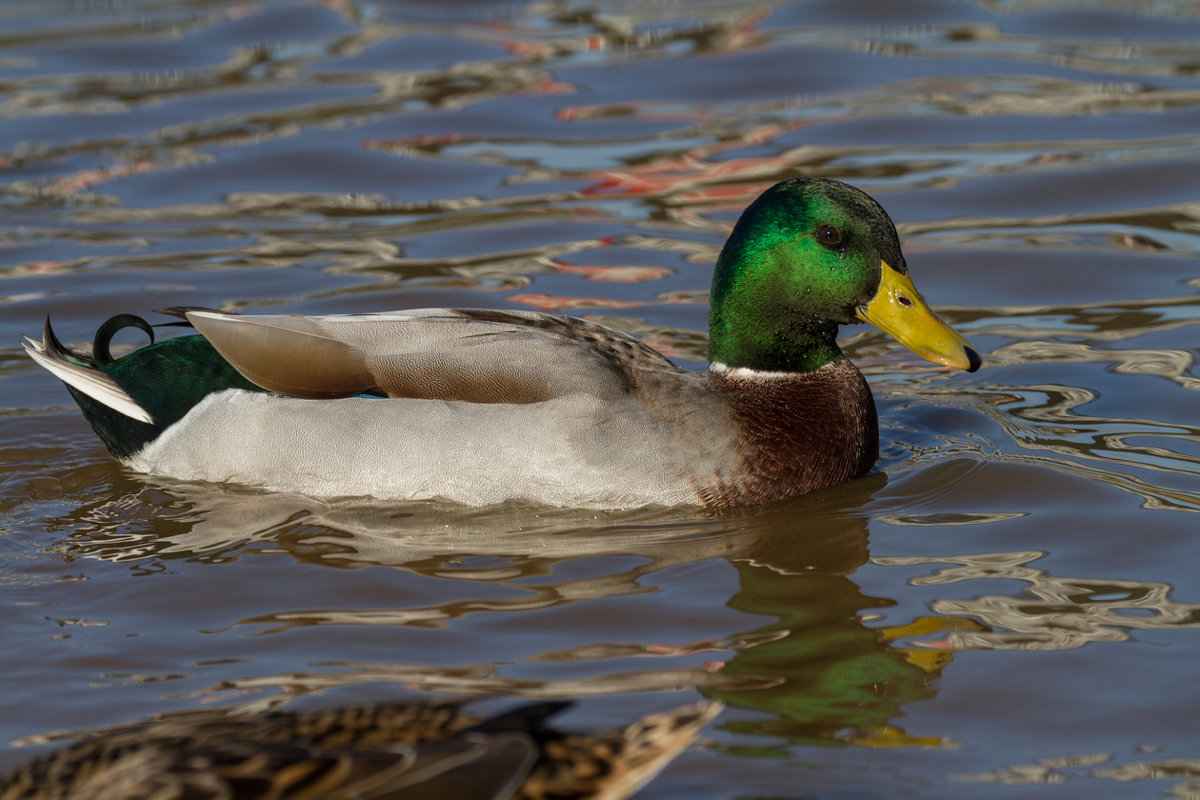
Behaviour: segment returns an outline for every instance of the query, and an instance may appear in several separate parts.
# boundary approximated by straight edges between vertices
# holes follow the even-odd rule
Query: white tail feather
[[[71,363],[49,351],[45,343],[25,337],[22,343],[28,355],[41,366],[70,386],[97,401],[130,418],[150,424],[154,422],[153,416],[143,408],[114,381],[102,372],[85,366]]]

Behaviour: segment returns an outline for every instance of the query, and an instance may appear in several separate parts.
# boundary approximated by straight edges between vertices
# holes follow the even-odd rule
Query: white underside
[[[589,396],[574,395],[540,403],[517,405],[355,398],[326,401],[300,399],[228,389],[208,397],[126,463],[135,470],[187,480],[236,483],[321,497],[366,495],[382,498],[427,499],[440,498],[471,505],[484,505],[518,498],[549,505],[607,508],[700,503],[672,430],[651,436],[656,425],[631,404],[609,403]]]

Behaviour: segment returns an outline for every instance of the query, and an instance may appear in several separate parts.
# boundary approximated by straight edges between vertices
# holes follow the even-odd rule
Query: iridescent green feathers
[[[763,193],[741,216],[718,258],[711,294],[709,360],[729,366],[767,371],[810,372],[842,357],[835,341],[839,325],[857,322],[853,310],[873,297],[880,282],[881,261],[902,273],[907,270],[894,225],[880,206],[865,193],[841,182],[816,179],[794,179],[777,184]]]
[[[183,417],[209,394],[229,388],[264,391],[241,376],[201,335],[191,335],[155,342],[153,329],[143,318],[123,313],[107,320],[97,331],[90,356],[70,350],[60,343],[47,321],[41,342],[26,338],[26,350],[41,365],[63,380],[98,437],[115,456],[126,459]],[[152,343],[114,360],[110,352],[113,335],[129,326],[141,329],[149,335]]]

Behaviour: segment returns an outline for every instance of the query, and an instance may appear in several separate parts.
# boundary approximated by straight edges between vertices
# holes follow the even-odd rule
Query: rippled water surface
[[[16,1],[0,9],[0,767],[37,753],[29,737],[212,704],[303,707],[446,692],[582,698],[564,723],[601,726],[708,695],[729,705],[704,741],[671,766],[645,797],[947,798],[1200,797],[1200,396],[1200,19],[1194,3],[904,0],[867,2],[259,2],[120,0],[90,3]],[[986,355],[975,375],[935,369],[874,330],[846,329],[845,348],[868,376],[880,405],[883,460],[872,476],[783,505],[719,515],[679,509],[586,513],[521,506],[469,509],[434,503],[328,502],[219,486],[187,485],[130,474],[108,458],[58,381],[26,359],[17,342],[51,316],[63,341],[84,344],[106,316],[179,304],[317,314],[441,305],[547,309],[590,316],[642,336],[689,367],[701,366],[712,259],[741,208],[771,182],[805,174],[847,179],[875,195],[898,222],[911,268],[928,299]]]

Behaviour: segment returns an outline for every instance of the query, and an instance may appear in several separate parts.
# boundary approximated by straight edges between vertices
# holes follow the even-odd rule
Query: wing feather
[[[329,398],[379,391],[389,396],[489,403],[531,403],[582,391],[606,397],[627,390],[639,369],[678,370],[666,357],[630,336],[590,321],[531,312],[510,312],[486,310],[423,309],[411,311],[341,316],[248,316],[209,311],[188,311],[188,320],[249,380],[266,389],[300,397]]]

